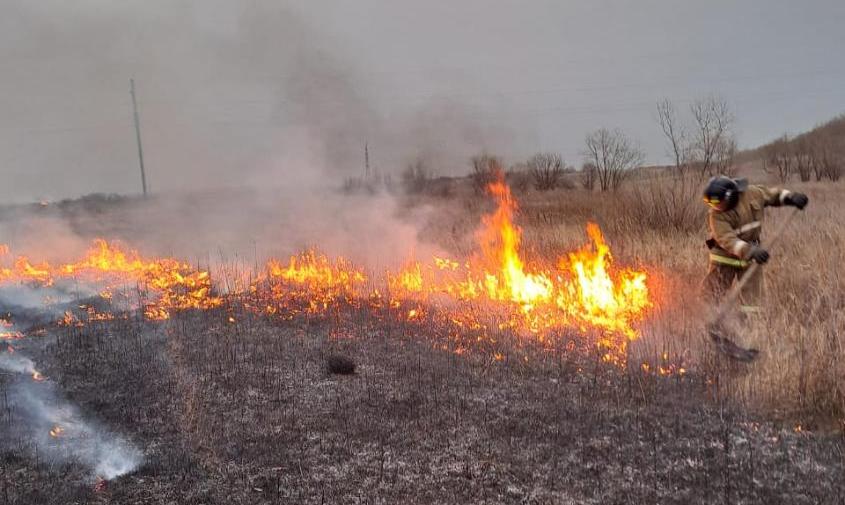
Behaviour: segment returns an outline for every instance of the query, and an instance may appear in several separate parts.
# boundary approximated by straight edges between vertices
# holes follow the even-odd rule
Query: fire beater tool
[[[725,297],[706,326],[709,335],[719,350],[733,359],[743,362],[751,362],[758,356],[759,350],[751,348],[747,349],[737,345],[733,334],[722,325],[726,316],[735,303],[744,287],[760,267],[759,263],[753,262]],[[799,210],[797,208],[792,210],[774,231],[765,250],[770,250],[777,242],[787,227]]]

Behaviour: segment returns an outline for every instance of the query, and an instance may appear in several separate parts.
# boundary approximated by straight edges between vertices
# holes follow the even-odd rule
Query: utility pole
[[[369,180],[370,174],[370,163],[369,159],[368,142],[365,142],[365,148],[364,152],[365,158],[365,180]]]
[[[142,145],[140,129],[140,123],[136,97],[134,79],[130,79],[130,91],[132,100],[133,108],[134,123],[138,150],[139,163],[140,167],[143,195],[146,199],[147,195],[147,184],[146,180]]]

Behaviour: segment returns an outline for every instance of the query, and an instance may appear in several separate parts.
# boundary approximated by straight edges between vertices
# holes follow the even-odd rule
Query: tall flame
[[[594,243],[568,255],[567,260],[561,259],[560,265],[561,270],[570,270],[574,275],[574,281],[565,290],[561,290],[556,301],[560,308],[596,326],[623,333],[630,338],[636,338],[636,333],[630,324],[652,304],[649,299],[645,273],[631,270],[623,270],[613,277],[610,272],[612,261],[610,250],[598,226],[592,222],[587,224],[587,233]]]
[[[537,268],[529,267],[521,254],[522,231],[514,220],[519,207],[508,186],[501,180],[488,185],[488,191],[497,201],[496,211],[482,217],[482,226],[477,233],[480,252],[464,265],[451,260],[435,258],[434,265],[426,268],[415,262],[391,278],[391,291],[400,295],[432,296],[441,294],[463,300],[485,300],[491,303],[514,304],[522,318],[522,326],[536,333],[559,327],[576,326],[584,331],[593,330],[599,334],[598,343],[605,351],[605,360],[616,361],[623,359],[627,340],[638,338],[636,326],[651,305],[645,271],[614,268],[610,248],[596,223],[588,223],[586,232],[591,241],[575,252],[560,256],[555,266],[542,264]]]
[[[495,265],[499,269],[492,272],[485,272],[483,279],[484,288],[491,299],[516,302],[525,310],[530,310],[536,303],[549,300],[553,290],[552,282],[547,275],[526,272],[523,262],[519,254],[522,230],[513,223],[514,214],[517,209],[517,204],[511,193],[510,188],[501,180],[488,185],[488,192],[494,196],[498,204],[497,210],[492,214],[483,217],[484,228],[478,233],[485,263]]]

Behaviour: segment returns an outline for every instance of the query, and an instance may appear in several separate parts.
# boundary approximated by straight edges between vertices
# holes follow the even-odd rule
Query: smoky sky
[[[480,0],[410,2],[381,0],[303,2],[208,0],[186,1],[166,0],[1,0],[0,5],[0,196],[6,202],[69,197],[94,192],[134,193],[140,189],[128,80],[136,79],[149,184],[156,192],[241,186],[288,189],[340,180],[363,171],[363,144],[369,144],[373,169],[395,173],[413,158],[423,157],[435,172],[446,175],[466,173],[468,156],[486,149],[513,163],[535,151],[559,151],[570,164],[579,164],[584,134],[597,127],[620,127],[641,144],[654,164],[665,160],[665,147],[655,120],[654,104],[666,96],[682,106],[699,96],[714,93],[724,97],[736,110],[739,145],[751,147],[786,132],[801,131],[845,111],[845,62],[837,55],[845,40],[845,5],[838,1],[741,1],[679,2],[671,0],[524,1]]]

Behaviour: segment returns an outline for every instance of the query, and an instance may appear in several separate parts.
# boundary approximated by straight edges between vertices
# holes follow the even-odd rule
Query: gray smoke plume
[[[365,144],[369,143],[372,170],[398,175],[408,161],[422,154],[438,165],[430,168],[441,174],[466,173],[468,157],[482,149],[505,149],[527,130],[524,124],[516,133],[478,113],[477,107],[462,100],[445,103],[436,92],[422,99],[384,98],[385,78],[376,79],[361,54],[351,54],[343,42],[332,37],[318,13],[307,14],[284,2],[207,0],[185,2],[80,0],[75,2],[11,0],[0,7],[0,46],[16,48],[7,64],[22,70],[0,81],[0,106],[7,105],[0,120],[0,159],[13,185],[0,189],[3,202],[63,198],[98,192],[138,193],[140,184],[128,86],[129,77],[136,79],[149,186],[154,192],[274,188],[300,199],[312,196],[302,185],[338,186],[345,177],[363,174]]]
[[[0,81],[0,102],[12,100],[0,121],[14,132],[0,136],[0,151],[13,160],[3,166],[10,184],[0,188],[3,203],[44,199],[50,205],[0,209],[0,242],[35,259],[61,263],[81,256],[94,237],[117,238],[146,255],[173,256],[205,266],[225,256],[261,266],[267,257],[285,257],[311,245],[330,255],[343,255],[374,269],[395,266],[427,247],[417,240],[418,223],[397,217],[402,201],[385,192],[376,197],[340,194],[346,180],[365,175],[365,144],[368,148],[370,175],[390,175],[395,183],[407,165],[421,159],[432,174],[453,175],[469,172],[469,157],[486,149],[507,151],[515,138],[530,135],[525,124],[514,132],[506,122],[478,114],[497,108],[439,95],[436,89],[410,100],[384,94],[394,85],[372,73],[364,54],[350,53],[342,40],[332,38],[322,17],[280,1],[231,2],[219,0],[178,2],[81,0],[77,2],[12,0],[0,11],[0,45],[16,48],[10,66],[38,63],[36,72]],[[140,179],[128,88],[128,78],[135,77],[141,117],[147,176],[153,199],[116,204],[92,199],[75,205],[55,203],[59,199],[93,193],[138,194]],[[50,102],[49,114],[40,114],[44,102]]]

